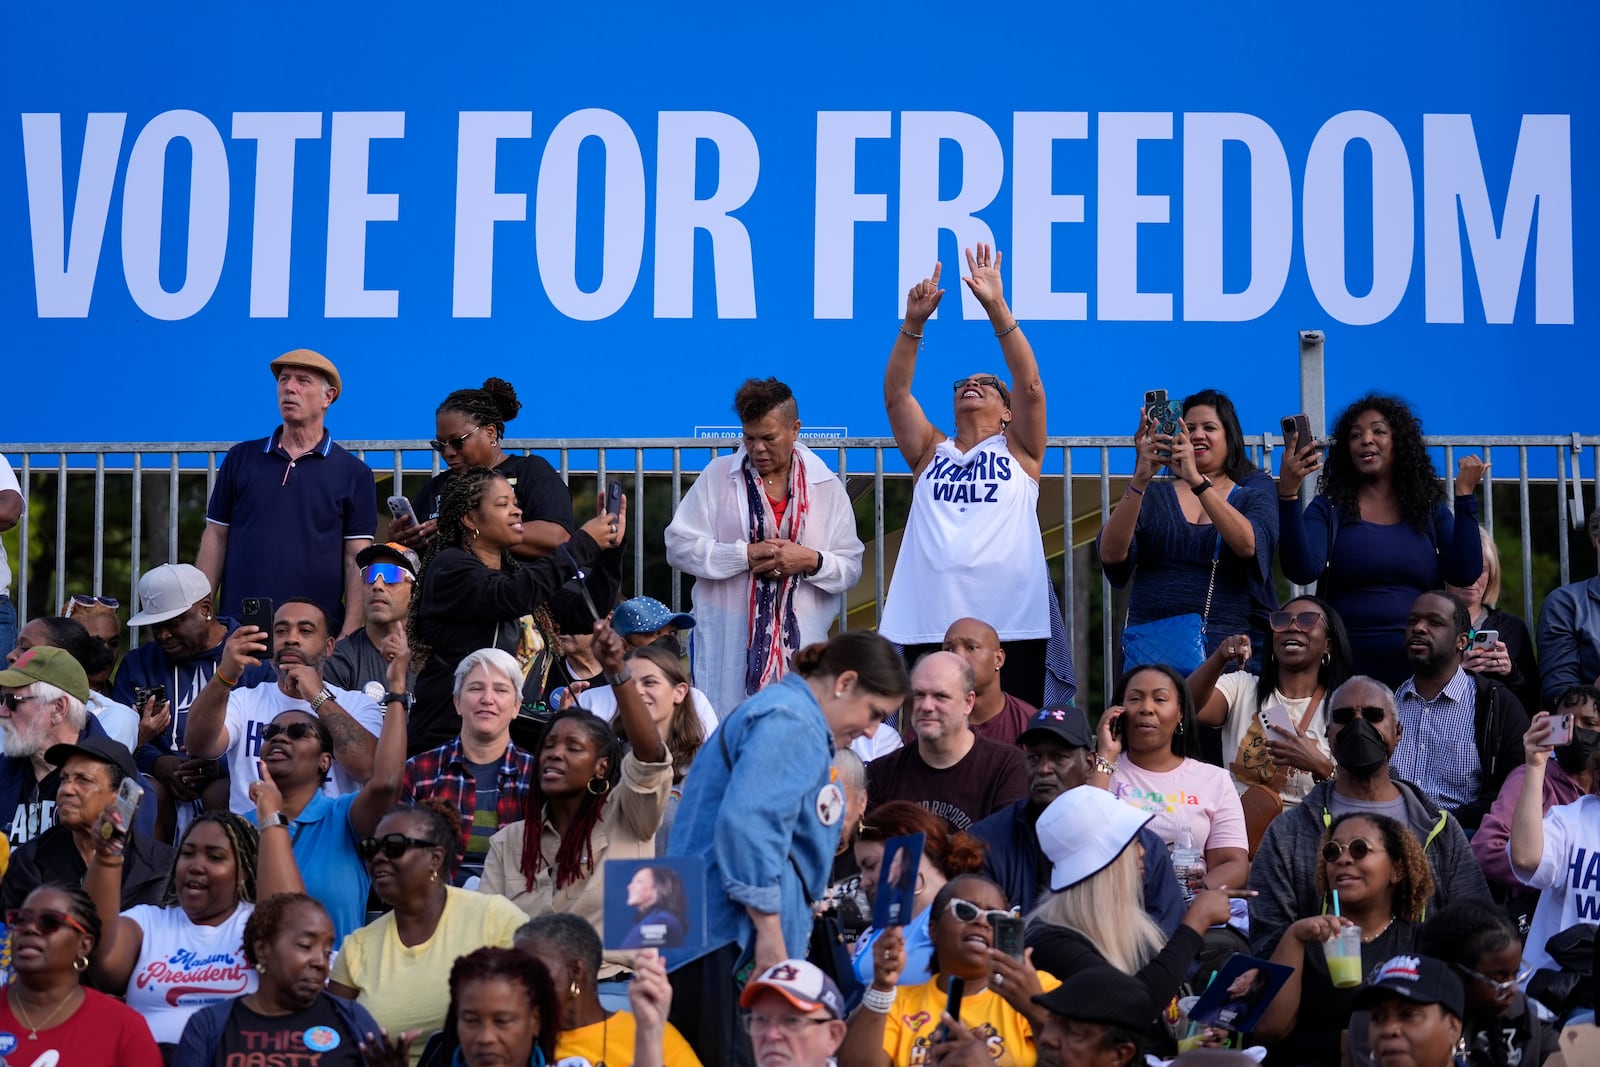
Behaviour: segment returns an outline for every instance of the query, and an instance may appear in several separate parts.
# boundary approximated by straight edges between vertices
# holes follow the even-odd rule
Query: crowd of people
[[[915,396],[917,357],[943,295],[938,268],[910,290],[883,378],[886,414],[913,477],[912,503],[877,631],[832,632],[839,601],[863,572],[855,509],[839,477],[801,441],[798,399],[776,378],[747,380],[734,395],[743,443],[701,471],[664,530],[669,564],[693,579],[691,611],[620,595],[628,500],[602,491],[587,517],[548,462],[504,449],[521,401],[504,379],[450,392],[438,406],[433,444],[448,468],[379,522],[372,472],[333,441],[324,421],[344,382],[326,356],[300,349],[272,360],[281,426],[231,449],[217,477],[197,558],[142,573],[131,624],[147,639],[123,655],[118,601],[83,595],[16,628],[0,595],[0,817],[6,933],[0,1063],[209,1067],[464,1065],[1122,1065],[1152,1060],[1318,1067],[1362,1063],[1538,1067],[1567,1027],[1591,1024],[1596,989],[1587,965],[1600,905],[1600,577],[1550,591],[1534,627],[1499,607],[1499,554],[1478,522],[1482,460],[1464,456],[1448,497],[1408,404],[1376,393],[1348,405],[1327,441],[1290,439],[1277,474],[1251,465],[1233,403],[1214,388],[1140,410],[1135,466],[1097,539],[1105,576],[1129,595],[1114,698],[1092,716],[1081,707],[1036,512],[1046,437],[1045,387],[1031,346],[1003,296],[999,253],[978,245],[962,280],[990,317],[1004,370],[957,379],[945,432]],[[609,932],[607,868],[628,862],[627,904],[642,916],[666,916],[685,867],[703,873],[683,950]],[[1239,956],[1253,963],[1228,1012],[1191,1019],[1211,979]],[[21,513],[15,479],[0,459],[0,528]],[[1231,1028],[1271,974],[1279,983],[1243,1032]],[[906,892],[889,914],[880,907],[892,865]],[[1278,602],[1277,571],[1311,593]]]

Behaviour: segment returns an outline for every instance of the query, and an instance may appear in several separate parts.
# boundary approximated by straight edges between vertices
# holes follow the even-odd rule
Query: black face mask
[[[1555,748],[1554,753],[1557,761],[1564,771],[1571,775],[1582,773],[1587,767],[1591,757],[1600,745],[1600,732],[1583,729],[1574,729],[1573,740],[1566,745]]]
[[[1389,760],[1389,751],[1384,741],[1375,728],[1362,717],[1358,715],[1352,722],[1342,728],[1333,746],[1333,757],[1342,770],[1357,778],[1365,779],[1373,777]]]

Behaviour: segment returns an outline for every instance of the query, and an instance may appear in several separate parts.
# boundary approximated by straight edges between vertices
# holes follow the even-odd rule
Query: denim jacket
[[[733,942],[742,949],[741,965],[753,953],[754,931],[746,909],[780,915],[786,954],[804,957],[812,928],[811,901],[824,895],[841,831],[843,794],[832,780],[833,737],[821,708],[804,679],[793,673],[755,694],[720,723],[706,747],[722,751],[703,751],[685,782],[667,855],[705,859],[707,941],[698,954],[681,960],[668,957],[669,970]]]

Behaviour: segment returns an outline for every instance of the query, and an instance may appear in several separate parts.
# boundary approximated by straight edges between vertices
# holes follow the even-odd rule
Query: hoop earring
[[[264,964],[258,962],[254,968],[258,974],[264,975],[267,972]]]
[[[581,988],[576,978],[574,978],[569,987],[569,994],[570,998],[576,1000],[580,996]]]
[[[586,785],[586,789],[589,794],[595,796],[603,796],[608,793],[611,786],[609,780],[597,775],[591,778]],[[599,783],[599,789],[596,788],[596,783]]]
[[[1331,652],[1325,652],[1321,658],[1321,663],[1324,667],[1330,665],[1331,661]]]
[[[74,960],[73,966],[76,971],[81,973],[87,970],[90,965],[90,959],[86,956],[81,956]]]
[[[1184,724],[1181,718],[1175,730],[1175,736],[1183,736],[1185,732]]]
[[[439,880],[439,872],[437,867],[430,872],[430,881],[436,884]]]
[[[468,530],[472,541],[475,542],[479,539],[480,535],[479,530],[469,527]]]

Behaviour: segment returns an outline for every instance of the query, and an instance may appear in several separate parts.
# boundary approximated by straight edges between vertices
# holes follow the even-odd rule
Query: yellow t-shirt
[[[330,980],[360,991],[358,1000],[391,1035],[418,1029],[422,1034],[412,1045],[411,1062],[416,1065],[429,1035],[443,1027],[449,1004],[449,974],[456,959],[484,946],[511,947],[516,930],[527,920],[522,911],[505,898],[447,887],[445,905],[433,936],[421,944],[409,947],[400,942],[392,912],[349,934],[338,953]]]
[[[605,1020],[559,1034],[555,1052],[555,1062],[563,1067],[598,1067],[602,1063],[613,1065],[633,1063],[636,1028],[634,1017],[628,1011],[618,1011]],[[695,1053],[677,1029],[668,1022],[663,1035],[663,1062],[666,1067],[702,1067]]]
[[[885,1026],[883,1047],[896,1067],[914,1067],[929,1062],[932,1040],[945,1008],[947,993],[940,989],[935,978],[922,985],[900,987]],[[961,1022],[986,1044],[994,1067],[1034,1067],[1037,1057],[1031,1024],[995,992],[987,988],[981,992],[963,997],[960,1013]],[[1038,975],[1042,990],[1047,992],[1059,986],[1059,980],[1042,970]]]

